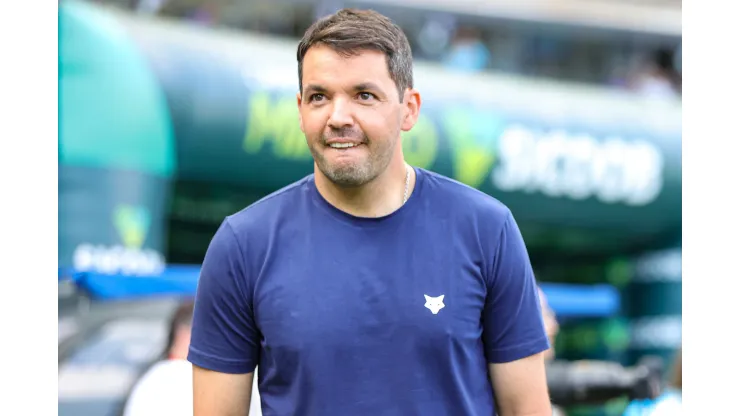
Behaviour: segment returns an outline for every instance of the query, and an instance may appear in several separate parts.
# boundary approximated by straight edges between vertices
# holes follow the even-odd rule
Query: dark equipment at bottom
[[[663,364],[660,359],[653,357],[648,357],[633,367],[625,367],[617,363],[605,361],[571,361],[555,360],[547,363],[547,379],[551,400],[556,405],[562,407],[588,404],[595,405],[602,404],[615,398],[627,397],[631,400],[652,399],[659,395],[661,387]]]

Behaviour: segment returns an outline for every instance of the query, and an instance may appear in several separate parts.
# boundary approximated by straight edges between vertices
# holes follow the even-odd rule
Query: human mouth
[[[337,136],[324,140],[325,145],[333,149],[345,150],[350,149],[356,148],[365,143],[365,141],[360,137],[351,137],[347,136],[343,137],[335,137]]]
[[[337,149],[345,149],[359,146],[361,144],[357,143],[351,143],[345,142],[343,143],[337,142],[333,143],[329,143],[329,147]]]

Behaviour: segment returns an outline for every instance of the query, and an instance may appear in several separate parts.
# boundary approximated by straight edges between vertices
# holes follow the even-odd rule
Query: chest
[[[472,248],[456,242],[454,238],[441,238],[443,230],[415,231],[399,229],[394,231],[356,230],[336,234],[318,233],[304,233],[276,247],[263,268],[255,287],[254,302],[255,319],[264,337],[264,343],[272,348],[309,349],[315,346],[325,348],[355,342],[359,345],[394,343],[411,340],[422,344],[439,340],[480,338],[480,320],[486,293],[481,264]]]

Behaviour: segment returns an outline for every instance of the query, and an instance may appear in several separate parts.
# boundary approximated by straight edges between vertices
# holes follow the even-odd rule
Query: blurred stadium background
[[[673,0],[549,0],[513,2],[497,0],[364,0],[61,0],[59,12],[59,415],[116,415],[132,384],[164,348],[167,320],[181,298],[193,292],[206,246],[224,216],[311,172],[313,163],[297,123],[295,46],[313,20],[343,7],[372,8],[389,16],[406,31],[416,59],[415,80],[424,100],[419,124],[403,138],[408,162],[444,174],[494,195],[511,208],[521,226],[537,275],[562,326],[555,346],[559,359],[602,359],[630,365],[651,354],[669,361],[681,344],[681,2]],[[627,403],[626,398],[598,406],[573,406],[569,415],[620,415]]]

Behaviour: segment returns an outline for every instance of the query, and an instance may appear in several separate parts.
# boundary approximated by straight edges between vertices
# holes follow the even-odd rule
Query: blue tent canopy
[[[201,266],[195,265],[170,265],[162,274],[149,276],[133,275],[115,275],[76,271],[69,269],[59,269],[59,280],[71,279],[84,291],[94,298],[102,301],[131,300],[163,296],[194,297]],[[558,283],[541,283],[540,286],[547,297],[551,307],[559,317],[598,317],[611,316],[619,312],[620,304],[620,295],[617,289],[610,285],[581,285]]]

